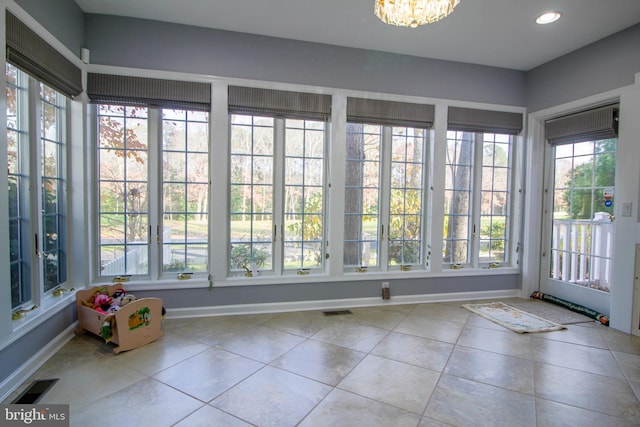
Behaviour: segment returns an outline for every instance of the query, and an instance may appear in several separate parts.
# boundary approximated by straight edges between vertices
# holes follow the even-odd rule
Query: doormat
[[[526,312],[548,320],[555,323],[565,325],[569,325],[585,323],[593,323],[594,319],[568,309],[562,306],[553,304],[553,303],[533,298],[526,299],[518,298],[516,299],[500,300],[504,303]]]
[[[548,320],[500,302],[488,302],[490,303],[468,304],[464,304],[463,307],[472,312],[484,318],[511,330],[520,333],[545,332],[566,329],[566,327]]]
[[[609,316],[598,312],[594,310],[556,297],[551,295],[536,291],[531,294],[531,298],[539,299],[545,301],[564,307],[572,311],[589,317],[606,326],[609,326]]]

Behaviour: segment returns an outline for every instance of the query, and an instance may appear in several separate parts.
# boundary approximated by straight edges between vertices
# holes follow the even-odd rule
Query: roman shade
[[[588,141],[594,141],[613,138],[617,137],[618,130],[617,109],[617,105],[609,105],[545,121],[545,137],[550,144],[555,145],[567,144]]]
[[[394,126],[405,126],[419,128],[431,128],[433,124],[435,113],[435,108],[433,105],[370,99],[357,98],[347,98],[347,121],[351,123],[371,123]]]
[[[325,121],[329,118],[331,110],[331,96],[329,95],[246,87],[228,86],[228,110],[230,114],[244,114],[261,115]]]
[[[211,85],[206,83],[170,80],[142,77],[89,73],[87,84],[87,93],[91,102],[98,104],[113,104],[190,110],[203,111],[211,111]]]
[[[518,135],[522,131],[523,125],[523,113],[497,111],[456,107],[448,107],[448,130],[468,132],[499,133],[499,134]]]
[[[10,63],[61,93],[69,97],[74,97],[82,93],[82,71],[11,13],[6,11],[6,60]]]

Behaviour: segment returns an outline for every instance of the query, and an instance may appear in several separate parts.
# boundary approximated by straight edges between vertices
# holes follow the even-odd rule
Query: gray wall
[[[341,299],[381,297],[381,280],[363,280],[361,281],[345,281],[322,283],[310,283],[271,285],[226,287],[214,288],[210,290],[206,288],[161,290],[134,292],[138,298],[154,296],[162,298],[167,309],[267,303],[324,300],[337,300]],[[412,295],[437,294],[460,292],[478,292],[490,290],[510,290],[519,288],[518,275],[497,275],[493,276],[463,277],[446,277],[415,279],[389,279],[392,297]]]
[[[16,3],[35,19],[53,35],[77,56],[80,57],[80,51],[84,44],[84,22],[85,14],[75,2],[74,0],[15,0]]]
[[[531,113],[543,109],[629,85],[635,82],[634,74],[640,72],[640,23],[620,32],[540,66],[526,73],[526,86],[527,108]]]
[[[10,345],[0,350],[0,383],[1,383],[30,359],[34,355],[77,320],[77,315],[76,304],[74,302],[37,327],[32,331],[19,339]]]
[[[91,63],[182,72],[350,89],[520,106],[525,106],[524,72],[499,68],[430,59],[304,42],[146,20],[105,15],[87,14],[86,19],[86,46],[91,50]]]

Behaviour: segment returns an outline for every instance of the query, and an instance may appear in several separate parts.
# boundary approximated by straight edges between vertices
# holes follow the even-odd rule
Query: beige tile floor
[[[171,320],[164,320],[164,337],[150,345],[115,356],[112,347],[91,334],[74,338],[42,366],[22,387],[35,379],[60,378],[39,403],[69,403],[72,426],[270,426],[521,426],[639,426],[640,418],[640,339],[594,323],[571,325],[564,331],[519,335],[470,313],[457,302],[352,309],[353,314],[326,318],[320,311]]]

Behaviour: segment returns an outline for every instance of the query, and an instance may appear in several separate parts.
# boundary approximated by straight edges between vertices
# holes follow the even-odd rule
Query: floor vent
[[[349,310],[331,310],[327,311],[323,311],[323,315],[326,316],[332,316],[343,315],[354,314]]]
[[[33,404],[37,403],[40,399],[59,379],[48,379],[46,380],[37,380],[32,383],[21,395],[12,402],[14,404]]]

